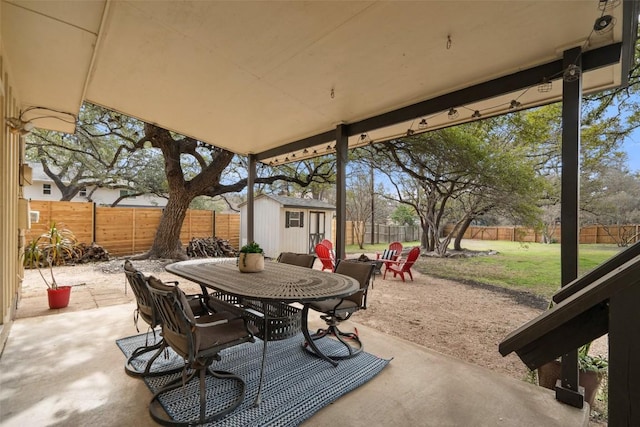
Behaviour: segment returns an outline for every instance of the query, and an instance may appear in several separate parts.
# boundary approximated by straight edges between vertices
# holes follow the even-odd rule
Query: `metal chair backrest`
[[[368,289],[375,266],[373,263],[365,262],[343,261],[339,260],[335,268],[335,273],[342,274],[356,279],[360,285],[360,291],[344,298],[344,300],[350,300],[356,303],[361,309],[366,309],[366,304]]]
[[[196,357],[196,350],[198,346],[197,328],[195,327],[196,321],[185,294],[178,286],[170,286],[165,284],[154,276],[150,276],[147,280],[148,288],[153,299],[156,310],[162,322],[162,331],[164,339],[176,352],[190,363],[194,361]]]
[[[311,268],[313,267],[316,257],[311,254],[301,254],[289,252],[284,252],[280,254],[277,260],[282,263],[304,267]]]
[[[152,328],[154,328],[160,324],[160,320],[156,312],[154,304],[146,283],[146,277],[140,271],[135,268],[129,260],[126,260],[124,266],[125,275],[136,299],[137,307],[137,314]]]

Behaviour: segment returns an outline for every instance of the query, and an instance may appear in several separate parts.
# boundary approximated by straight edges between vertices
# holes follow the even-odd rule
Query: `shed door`
[[[309,231],[310,235],[309,242],[309,253],[315,253],[315,246],[321,242],[325,237],[325,212],[317,212],[311,211],[309,221]]]

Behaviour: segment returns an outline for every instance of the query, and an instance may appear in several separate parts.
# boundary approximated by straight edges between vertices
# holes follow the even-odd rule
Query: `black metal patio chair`
[[[152,371],[153,364],[158,358],[166,347],[166,344],[163,338],[156,342],[157,327],[161,325],[161,319],[157,313],[151,296],[146,283],[147,278],[143,273],[136,269],[130,261],[126,260],[124,264],[124,268],[125,276],[134,294],[137,306],[134,312],[134,323],[138,332],[138,322],[140,318],[147,324],[149,329],[147,333],[153,336],[153,343],[149,343],[150,336],[148,336],[145,345],[134,350],[128,359],[125,364],[125,371],[130,375],[135,377],[163,375],[181,370],[180,367],[172,369]],[[208,314],[206,307],[203,303],[203,299],[202,295],[196,294],[188,297],[189,303],[192,311],[198,315]],[[151,351],[157,351],[147,362],[142,370],[135,367],[140,364],[135,362],[140,356]]]
[[[362,309],[366,309],[367,303],[367,294],[373,272],[375,267],[372,263],[348,262],[338,260],[334,273],[341,274],[352,277],[358,281],[360,285],[360,290],[354,294],[340,299],[332,299],[312,302],[308,306],[314,310],[323,313],[320,317],[326,322],[328,328],[322,329],[318,329],[316,333],[311,335],[311,339],[317,340],[327,336],[333,336],[345,346],[348,352],[346,355],[328,355],[328,357],[334,360],[347,359],[355,356],[362,351],[363,345],[358,336],[357,332],[343,332],[337,327],[340,323],[347,320],[357,311]],[[304,346],[307,351],[313,353],[309,346]],[[355,346],[347,342],[346,340],[353,342]]]
[[[242,378],[229,372],[209,369],[214,361],[220,360],[219,352],[224,349],[247,342],[253,342],[256,329],[247,324],[243,318],[228,312],[220,312],[195,318],[184,292],[179,287],[167,285],[151,275],[147,281],[157,312],[161,319],[163,338],[171,348],[185,360],[183,375],[168,383],[155,393],[150,402],[149,411],[154,420],[164,425],[192,425],[209,423],[231,412],[243,401],[246,387]],[[182,386],[186,386],[192,380],[199,381],[199,409],[197,417],[186,421],[175,420],[170,417],[159,402],[160,397]],[[205,375],[210,375],[215,378],[235,382],[239,388],[230,402],[226,402],[217,412],[207,411],[206,386]],[[225,397],[233,394],[231,390]]]
[[[299,266],[303,267],[312,268],[314,264],[316,259],[315,255],[311,254],[303,254],[288,252],[282,252],[277,259],[278,262]]]

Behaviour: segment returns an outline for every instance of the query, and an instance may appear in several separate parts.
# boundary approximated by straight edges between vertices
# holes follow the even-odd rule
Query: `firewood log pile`
[[[80,243],[74,248],[75,256],[72,262],[80,264],[103,261],[109,261],[110,257],[109,252],[101,246],[95,243],[88,245],[84,243]]]
[[[236,249],[230,245],[228,240],[226,240],[214,237],[208,237],[206,238],[192,238],[187,245],[186,254],[191,258],[214,257],[237,257],[238,253]]]

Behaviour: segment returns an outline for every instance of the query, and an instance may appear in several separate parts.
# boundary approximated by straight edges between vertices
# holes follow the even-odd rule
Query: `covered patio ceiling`
[[[1,0],[2,47],[6,52],[7,64],[20,90],[22,117],[40,127],[73,133],[73,117],[86,100],[240,154],[253,154],[264,163],[298,159],[334,151],[336,125],[348,124],[349,147],[406,134],[408,130],[420,132],[473,120],[476,110],[483,118],[509,111],[514,100],[520,109],[559,101],[562,91],[563,51],[576,47],[583,48],[583,89],[586,93],[623,85],[634,48],[638,11],[635,2],[587,0],[581,1],[340,1],[289,2],[147,1],[35,1]],[[602,34],[594,31],[595,20],[608,15],[613,19]],[[540,90],[544,79],[552,83],[549,91]],[[449,116],[450,107],[457,110],[457,117]]]

